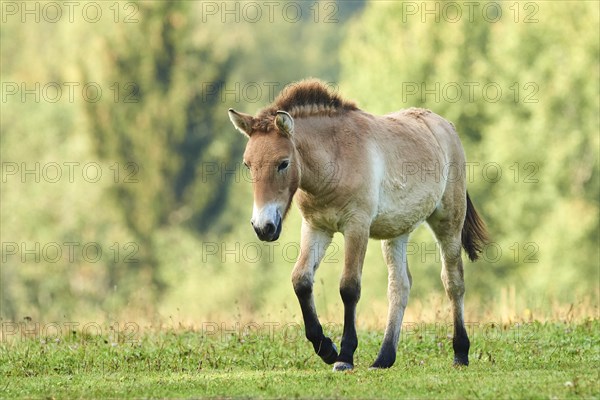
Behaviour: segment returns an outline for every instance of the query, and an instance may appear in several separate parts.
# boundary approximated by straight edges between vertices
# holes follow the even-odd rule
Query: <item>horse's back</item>
[[[453,124],[439,115],[427,109],[419,108],[409,108],[379,117],[385,119],[391,130],[391,137],[395,137],[399,146],[403,147],[414,143],[418,148],[404,155],[403,162],[415,162],[426,169],[429,163],[437,164],[436,168],[440,169],[441,179],[454,182],[461,181],[461,175],[464,179],[465,159],[464,151],[459,137]],[[428,170],[422,171],[427,175]]]
[[[377,238],[386,238],[409,232],[425,220],[439,207],[448,185],[461,184],[460,176],[464,176],[464,154],[457,134],[452,124],[440,116],[426,109],[412,108],[377,117],[377,126],[374,137],[376,156],[373,161],[377,166],[374,178],[380,185],[377,214],[371,228],[371,236]]]

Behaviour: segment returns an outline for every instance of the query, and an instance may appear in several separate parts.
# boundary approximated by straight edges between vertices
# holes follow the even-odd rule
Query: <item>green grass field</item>
[[[399,346],[399,353],[395,366],[389,370],[371,371],[368,367],[376,355],[382,336],[382,332],[360,331],[354,372],[334,373],[313,354],[312,346],[304,339],[301,325],[248,324],[237,326],[204,325],[197,329],[145,329],[141,332],[129,325],[119,331],[105,326],[101,333],[80,326],[73,330],[41,329],[47,336],[5,327],[0,345],[0,398],[33,397],[59,398],[154,397],[373,398],[598,398],[600,394],[600,320],[588,320],[578,323],[471,324],[471,365],[467,368],[452,368],[451,327],[444,324],[406,325]],[[340,327],[329,326],[325,328],[339,343]]]

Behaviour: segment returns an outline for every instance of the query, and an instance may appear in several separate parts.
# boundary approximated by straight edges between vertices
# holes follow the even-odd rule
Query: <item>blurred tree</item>
[[[275,96],[289,83],[311,77],[316,77],[334,84],[338,81],[341,64],[339,50],[346,37],[348,27],[352,17],[360,13],[365,4],[365,0],[335,1],[304,1],[292,3],[288,10],[298,9],[294,12],[302,16],[295,22],[284,16],[292,11],[283,12],[284,7],[277,7],[272,22],[265,18],[257,23],[244,23],[236,25],[236,36],[243,40],[244,44],[240,49],[244,62],[237,63],[233,76],[242,83],[257,83],[264,85],[263,89],[264,95],[254,99],[249,96],[239,99],[239,107],[250,112],[273,101]],[[266,84],[272,85],[270,90]]]
[[[164,286],[157,268],[156,249],[153,236],[158,229],[173,223],[184,223],[195,231],[207,230],[222,210],[229,186],[219,175],[221,165],[232,157],[231,151],[236,149],[234,135],[215,135],[215,119],[225,112],[220,103],[220,92],[213,89],[227,80],[234,61],[232,54],[218,39],[219,33],[204,24],[199,35],[196,29],[198,25],[196,2],[138,2],[139,18],[136,24],[121,25],[107,37],[102,50],[105,57],[102,73],[96,74],[93,66],[82,60],[87,81],[101,80],[113,90],[114,97],[108,96],[96,103],[86,103],[95,152],[104,159],[115,161],[121,181],[114,188],[115,199],[128,225],[139,241],[139,274],[135,281],[149,285],[149,293],[161,294]],[[217,179],[207,179],[207,171],[214,172]]]
[[[76,53],[83,46],[79,38],[91,39],[89,24],[71,23],[34,22],[35,16],[29,15],[28,24],[17,14],[6,18],[0,26],[0,70],[4,96],[0,105],[0,154],[3,175],[8,166],[14,166],[17,173],[4,175],[0,187],[0,235],[2,243],[2,260],[0,266],[0,317],[15,320],[27,316],[37,319],[78,315],[90,317],[102,306],[113,305],[111,293],[114,286],[108,286],[104,266],[110,257],[110,247],[115,240],[124,243],[132,239],[123,229],[119,216],[103,202],[102,194],[107,186],[107,180],[87,181],[81,167],[91,163],[104,171],[109,165],[100,165],[89,151],[85,119],[81,114],[81,77],[76,72]],[[29,91],[25,97],[21,91],[11,95],[4,91],[6,83]],[[82,249],[87,244],[92,246],[91,258],[82,257]],[[71,96],[65,85],[68,81],[79,85]],[[98,260],[93,252],[98,244],[104,252]],[[44,171],[47,166],[54,168],[50,177]],[[59,88],[47,92],[44,87]]]
[[[152,313],[162,290],[164,312],[184,305],[196,315],[231,310],[238,299],[241,309],[256,313],[268,306],[278,309],[294,296],[286,282],[294,258],[273,245],[277,256],[254,259],[246,250],[261,249],[266,256],[270,247],[256,242],[246,222],[251,208],[251,186],[236,167],[246,141],[232,129],[225,113],[229,106],[251,113],[270,102],[286,83],[312,75],[336,83],[343,95],[356,99],[365,110],[383,113],[410,106],[427,106],[455,123],[473,166],[469,191],[488,222],[492,236],[503,254],[494,254],[495,247],[467,275],[469,290],[490,298],[499,298],[498,287],[514,284],[539,302],[551,293],[566,301],[598,289],[598,117],[598,10],[590,2],[478,3],[470,14],[468,3],[368,2],[360,1],[298,2],[302,16],[297,22],[283,16],[280,4],[272,22],[266,14],[257,22],[219,14],[207,16],[204,2],[136,2],[133,23],[114,23],[111,9],[100,22],[23,22],[18,14],[0,24],[2,80],[32,87],[37,83],[96,83],[104,90],[100,101],[68,101],[66,94],[57,103],[16,95],[2,102],[0,155],[4,164],[32,167],[35,163],[98,162],[110,177],[96,183],[62,180],[58,184],[4,174],[0,195],[2,242],[22,244],[101,243],[105,252],[100,260],[68,259],[66,250],[57,262],[4,254],[0,272],[0,318],[30,316],[47,319],[117,315],[148,305]],[[385,267],[366,275],[365,297],[385,303]],[[439,286],[439,263],[426,254],[424,271],[414,271]],[[281,244],[298,242],[298,214],[291,213]],[[320,273],[333,292],[342,260]],[[122,263],[129,242],[137,242],[136,263]],[[210,241],[221,252],[207,258],[201,246]],[[377,243],[369,261],[382,264]],[[425,285],[418,280],[411,297],[419,297]],[[259,85],[262,95],[243,91]],[[121,257],[115,257],[113,243],[120,244]],[[240,245],[235,256],[221,253]],[[431,239],[419,232],[413,240]]]

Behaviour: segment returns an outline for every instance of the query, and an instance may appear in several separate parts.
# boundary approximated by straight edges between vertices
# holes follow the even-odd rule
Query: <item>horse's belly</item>
[[[423,193],[419,196],[408,196],[397,193],[390,195],[381,196],[377,213],[371,224],[370,231],[370,237],[377,239],[387,239],[410,233],[433,213],[438,205],[441,194],[436,191],[427,193]]]
[[[421,216],[415,217],[411,215],[408,216],[403,214],[379,214],[372,223],[370,229],[370,237],[376,239],[391,239],[411,232],[423,222],[428,216]]]

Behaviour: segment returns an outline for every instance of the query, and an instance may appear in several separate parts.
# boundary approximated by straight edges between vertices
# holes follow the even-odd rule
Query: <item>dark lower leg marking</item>
[[[312,343],[315,353],[321,357],[325,363],[330,364],[334,363],[338,356],[337,350],[331,339],[325,336],[321,325],[314,309],[314,304],[312,296],[312,287],[302,285],[298,285],[294,288],[296,293],[301,307],[305,328],[305,333],[308,340]]]
[[[318,327],[321,328],[320,338],[313,337],[309,339],[313,345],[316,354],[319,355],[326,364],[333,364],[336,360],[338,356],[336,347],[331,340],[331,339],[323,335],[321,326]],[[308,339],[308,333],[307,336]]]
[[[396,349],[394,345],[391,341],[384,340],[381,348],[375,361],[371,366],[371,368],[389,368],[395,363],[396,357]]]
[[[467,335],[464,325],[462,321],[455,323],[453,342],[454,356],[454,365],[462,365],[466,366],[469,364],[468,355],[470,346],[470,342]]]
[[[340,288],[340,292],[344,305],[344,327],[342,336],[340,353],[336,361],[349,364],[354,366],[353,355],[358,345],[358,341],[355,324],[356,305],[360,296],[360,286],[356,284],[352,285],[342,285]]]

